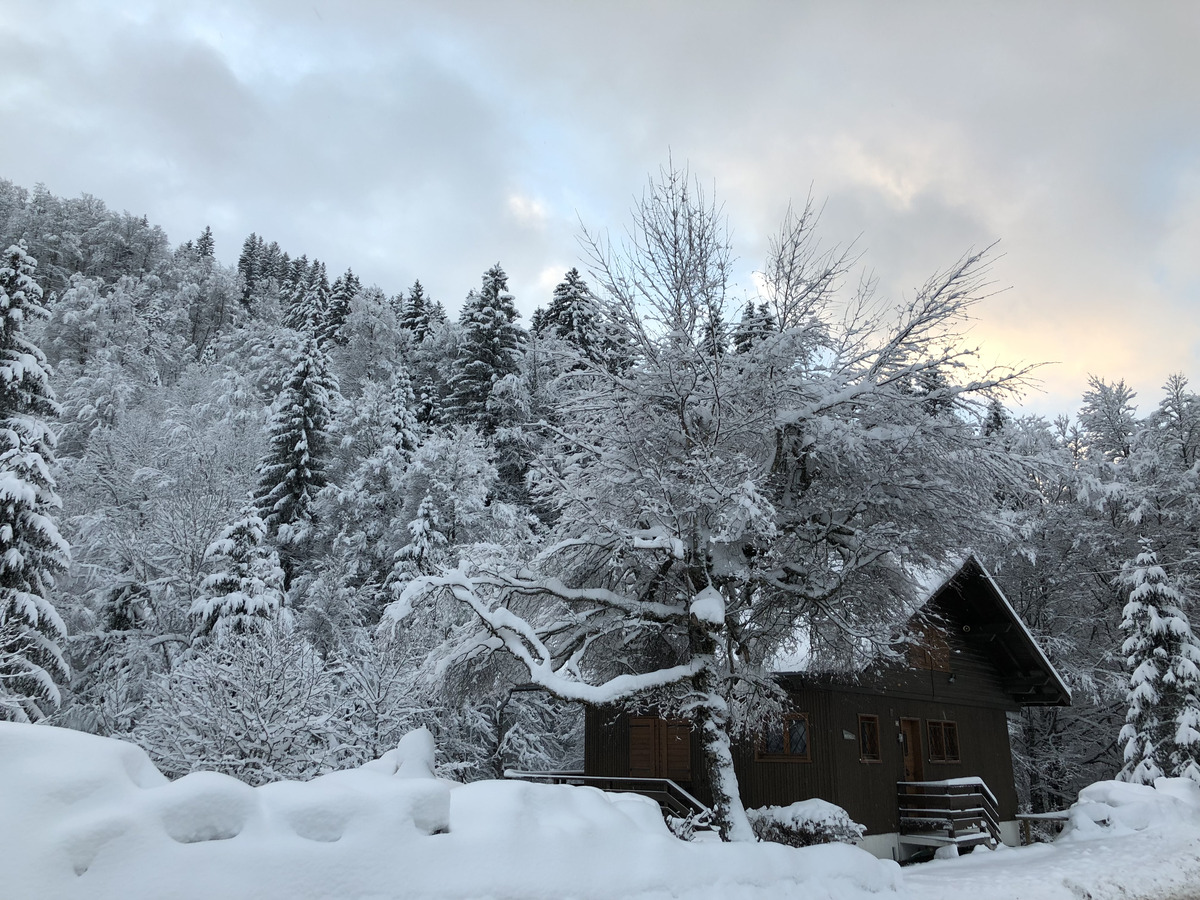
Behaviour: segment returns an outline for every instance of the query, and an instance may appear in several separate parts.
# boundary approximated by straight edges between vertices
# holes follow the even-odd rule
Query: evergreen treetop
[[[463,335],[450,385],[451,394],[446,411],[450,417],[462,423],[477,424],[488,434],[500,424],[488,405],[496,382],[519,371],[525,333],[516,321],[518,316],[512,295],[507,292],[507,277],[498,262],[484,274],[481,292],[470,292],[461,313],[459,322]]]

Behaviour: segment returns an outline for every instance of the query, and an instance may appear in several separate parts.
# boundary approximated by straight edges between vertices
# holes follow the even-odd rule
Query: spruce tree
[[[711,306],[707,311],[703,326],[701,345],[707,356],[718,359],[724,356],[729,347],[729,339],[727,326],[719,307]]]
[[[573,268],[566,273],[562,282],[556,286],[550,306],[535,313],[532,323],[533,330],[539,334],[551,334],[577,348],[584,357],[599,365],[610,366],[616,356],[617,345],[613,336],[605,326],[598,303],[577,269]]]
[[[408,296],[405,300],[399,320],[399,325],[410,332],[418,343],[423,341],[429,333],[429,320],[428,299],[419,280],[416,280],[410,290]]]
[[[308,269],[305,277],[291,291],[286,304],[284,322],[287,327],[316,336],[329,311],[331,295],[331,290],[324,263],[315,260]]]
[[[390,424],[394,434],[394,447],[403,456],[406,463],[411,461],[421,442],[421,428],[416,415],[417,403],[408,372],[403,365],[398,365],[393,373],[391,381],[391,399]]]
[[[328,305],[318,320],[318,338],[323,343],[335,343],[344,346],[347,342],[347,337],[344,332],[344,327],[350,314],[352,301],[362,289],[360,281],[350,268],[343,275],[336,279],[330,290]]]
[[[430,329],[435,329],[448,321],[448,316],[444,307],[440,301],[426,299],[427,316]]]
[[[203,232],[196,241],[195,246],[196,252],[200,257],[211,258],[214,256],[215,248],[215,240],[210,227],[206,226]]]
[[[249,306],[254,295],[262,268],[264,249],[262,239],[252,232],[245,240],[237,264],[237,269],[242,281],[241,301],[244,306]]]
[[[50,470],[54,462],[55,437],[44,421],[58,413],[44,356],[21,332],[25,319],[47,315],[39,302],[43,292],[34,280],[36,262],[26,254],[23,244],[10,246],[0,260],[0,717],[20,721],[42,720],[60,701],[58,685],[70,675],[61,648],[66,627],[47,596],[55,574],[66,569],[70,551],[50,516],[60,504]]]
[[[777,330],[774,320],[766,303],[762,303],[756,307],[753,302],[748,302],[740,321],[734,329],[732,336],[733,349],[735,353],[746,353],[757,343],[768,335]]]
[[[511,295],[507,291],[507,277],[498,263],[484,274],[481,292],[469,294],[460,317],[463,335],[450,384],[450,395],[446,412],[455,421],[479,426],[486,434],[494,432],[499,423],[496,413],[488,407],[495,384],[502,379],[518,372],[525,334],[516,321],[518,316]]]
[[[409,542],[395,553],[395,562],[390,579],[394,590],[401,589],[415,576],[436,573],[447,538],[442,531],[435,502],[428,493],[421,501],[415,518],[408,523]]]
[[[270,431],[268,452],[258,466],[259,482],[253,505],[265,524],[269,536],[278,538],[282,546],[302,537],[312,518],[313,501],[317,493],[326,483],[324,468],[328,452],[332,407],[339,388],[328,370],[328,362],[324,352],[315,339],[310,338],[304,344],[284,385],[276,405]]]
[[[1152,784],[1157,776],[1190,777],[1200,782],[1200,644],[1182,610],[1184,599],[1150,550],[1141,552],[1126,579],[1133,587],[1123,614],[1122,629],[1127,635],[1122,648],[1131,673],[1127,696],[1128,712],[1119,740],[1124,743],[1124,766],[1119,777],[1133,783]]]
[[[284,573],[277,553],[266,544],[267,525],[252,509],[244,517],[225,528],[218,539],[208,547],[205,556],[218,564],[218,570],[203,581],[201,596],[192,604],[191,615],[197,619],[197,632],[201,634],[243,633],[255,630],[276,617],[282,609],[284,600]]]

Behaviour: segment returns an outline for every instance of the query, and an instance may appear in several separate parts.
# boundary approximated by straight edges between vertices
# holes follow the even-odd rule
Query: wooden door
[[[679,783],[690,782],[692,777],[691,768],[691,730],[689,722],[669,721],[664,723],[663,736],[664,741],[663,766],[663,776]]]
[[[923,757],[920,719],[900,719],[900,730],[903,753],[904,780],[910,782],[923,781]]]
[[[629,728],[630,741],[629,760],[629,777],[657,777],[658,755],[657,719],[653,717],[631,717]]]
[[[629,777],[645,777],[668,778],[681,783],[691,781],[691,736],[690,725],[683,721],[665,721],[656,717],[631,717],[629,728],[630,739],[629,766]]]

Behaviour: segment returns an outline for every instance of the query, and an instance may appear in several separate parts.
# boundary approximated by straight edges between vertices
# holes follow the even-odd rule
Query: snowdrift
[[[1057,841],[991,853],[975,850],[970,855],[922,864],[905,870],[905,882],[910,895],[925,900],[1015,900],[1080,900],[1191,900],[1200,894],[1200,786],[1183,779],[1159,779],[1154,787],[1111,781],[1098,782],[1080,791],[1080,800],[1071,807],[1068,825]]]
[[[599,898],[603,897],[776,898],[784,891],[816,900],[901,896],[900,868],[848,845],[830,845],[799,850],[772,844],[734,845],[682,842],[670,835],[654,802],[635,796],[613,796],[588,788],[490,781],[460,786],[432,777],[433,738],[424,730],[408,734],[397,749],[359,769],[332,773],[307,782],[280,782],[252,788],[228,776],[202,772],[169,782],[139,748],[124,742],[51,727],[0,723],[0,856],[6,900],[41,898],[299,898]]]
[[[1078,800],[1068,811],[1069,820],[1058,842],[1067,842],[1132,834],[1136,832],[1185,827],[1200,828],[1200,785],[1186,778],[1158,778],[1153,786],[1113,781],[1097,782],[1083,789]]]

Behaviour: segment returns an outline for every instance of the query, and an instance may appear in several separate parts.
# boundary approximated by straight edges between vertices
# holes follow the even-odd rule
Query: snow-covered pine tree
[[[564,280],[555,287],[550,306],[539,316],[536,330],[540,333],[551,332],[556,336],[572,343],[583,350],[595,342],[596,321],[598,317],[597,305],[577,268],[572,268],[564,275]]]
[[[256,512],[249,510],[243,517],[225,528],[218,539],[207,548],[204,558],[216,562],[218,570],[206,577],[201,586],[201,596],[192,604],[191,615],[197,619],[197,632],[203,634],[245,633],[255,630],[276,617],[283,607],[284,599],[283,587],[284,573],[277,553],[266,543],[267,526]]]
[[[729,340],[728,329],[719,306],[714,305],[709,307],[705,317],[702,346],[704,350],[710,357],[719,358],[725,355],[729,347]]]
[[[50,515],[60,504],[50,472],[56,439],[45,421],[59,412],[49,381],[50,374],[41,351],[21,333],[26,318],[46,315],[39,302],[43,292],[34,280],[36,262],[26,254],[23,244],[8,247],[0,261],[0,718],[22,721],[41,720],[60,703],[58,684],[70,675],[60,644],[65,638],[65,625],[47,596],[55,574],[67,568],[70,552]]]
[[[259,482],[253,506],[266,524],[267,534],[286,544],[300,537],[312,518],[312,504],[317,493],[326,483],[324,465],[328,450],[332,409],[339,387],[329,371],[326,355],[314,338],[308,338],[295,358],[294,366],[278,398],[269,432],[269,449],[258,466]]]
[[[515,308],[512,295],[507,292],[507,277],[498,262],[484,274],[480,293],[471,292],[459,318],[463,334],[450,384],[450,395],[445,411],[449,418],[460,423],[477,425],[486,434],[492,433],[500,423],[489,404],[495,384],[502,379],[519,372],[520,357],[525,340],[525,332],[517,323],[518,314]]]
[[[606,320],[600,305],[577,269],[573,268],[566,273],[562,282],[556,286],[550,306],[546,309],[535,312],[532,324],[534,332],[540,335],[551,335],[565,341],[579,351],[583,358],[599,366],[614,370],[622,368],[627,362],[624,354],[620,353],[619,334]]]
[[[777,330],[769,308],[765,302],[756,306],[752,301],[748,301],[740,321],[733,331],[732,342],[734,352],[739,354],[748,352],[757,343]]]
[[[262,238],[258,237],[253,231],[245,240],[237,264],[237,268],[241,281],[241,301],[243,305],[249,307],[253,298],[261,272],[264,247]]]
[[[410,541],[395,554],[395,565],[391,579],[395,587],[401,589],[415,576],[435,574],[441,561],[442,548],[447,544],[446,536],[442,533],[435,504],[431,495],[426,495],[421,502],[415,518],[408,523]]]
[[[198,256],[206,258],[213,258],[215,250],[215,240],[210,226],[206,226],[203,232],[196,241],[195,248]]]
[[[411,461],[422,440],[422,430],[415,413],[417,402],[407,370],[403,365],[398,365],[393,372],[391,382],[391,394],[390,425],[394,433],[394,445],[404,458],[406,463]]]
[[[399,323],[401,327],[407,330],[412,334],[415,341],[419,343],[427,337],[430,327],[430,321],[429,312],[430,302],[420,281],[416,280],[410,290],[408,296],[404,301]]]
[[[328,311],[330,300],[331,290],[324,263],[315,260],[301,281],[297,282],[288,299],[285,310],[284,323],[287,327],[312,334],[316,334]]]
[[[1127,719],[1120,733],[1125,763],[1119,778],[1135,783],[1152,784],[1157,777],[1190,777],[1200,782],[1200,644],[1182,610],[1185,600],[1157,560],[1156,554],[1147,548],[1141,552],[1125,578],[1132,587],[1120,627],[1127,635],[1122,648],[1130,671]]]
[[[319,340],[323,343],[331,342],[342,345],[347,344],[347,337],[343,330],[351,311],[351,304],[354,298],[362,289],[360,281],[350,268],[345,273],[337,278],[331,288],[327,309],[318,320],[317,332]]]

